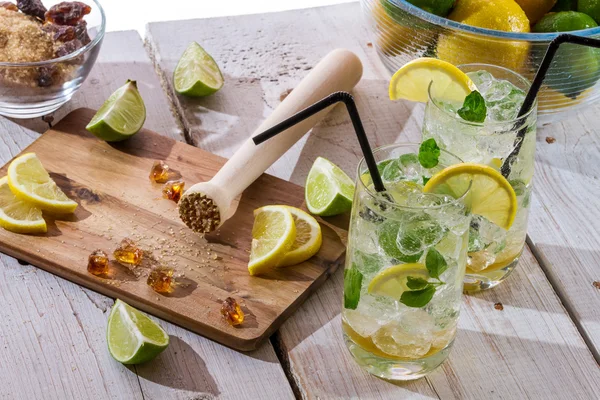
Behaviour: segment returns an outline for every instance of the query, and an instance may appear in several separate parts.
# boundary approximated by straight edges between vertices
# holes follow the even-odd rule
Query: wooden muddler
[[[179,214],[184,223],[196,232],[207,233],[216,229],[235,213],[232,203],[239,195],[331,110],[332,106],[292,127],[273,138],[259,145],[255,145],[250,137],[209,182],[196,183],[186,191],[179,202]],[[253,136],[271,127],[326,96],[337,91],[350,91],[359,81],[362,75],[362,64],[355,54],[347,50],[338,49],[331,52],[316,65],[312,70],[257,129]]]

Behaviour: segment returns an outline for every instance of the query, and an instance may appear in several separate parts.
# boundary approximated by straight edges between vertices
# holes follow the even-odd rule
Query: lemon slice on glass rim
[[[436,97],[448,101],[459,102],[463,102],[466,96],[476,89],[476,87],[472,80],[462,71],[452,64],[442,60],[431,58],[419,58],[409,62],[403,66],[392,76],[389,87],[389,96],[391,100],[396,100],[403,99],[418,102],[427,102],[429,98],[428,90],[431,83],[435,91]]]

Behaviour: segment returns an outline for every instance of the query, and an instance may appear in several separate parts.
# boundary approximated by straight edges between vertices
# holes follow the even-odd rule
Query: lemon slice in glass
[[[396,100],[403,99],[418,102],[427,102],[429,97],[428,94],[429,86],[433,81],[433,87],[437,98],[449,101],[463,102],[466,96],[476,89],[475,85],[469,77],[457,67],[445,61],[431,58],[419,58],[409,62],[403,66],[392,76],[389,87],[389,96],[391,100]]]
[[[47,227],[45,221],[42,216],[42,211],[37,207],[31,203],[18,199],[10,190],[7,177],[0,178],[0,225],[7,230],[18,233],[43,233],[47,231]]]
[[[289,266],[301,263],[309,259],[319,251],[322,243],[322,237],[321,228],[316,219],[304,211],[294,207],[284,206],[292,215],[296,229],[296,235],[295,240],[291,248],[285,255],[279,266]]]
[[[473,214],[481,215],[500,227],[508,230],[513,224],[518,207],[516,195],[510,183],[496,170],[490,166],[472,163],[455,164],[446,168],[433,175],[422,190],[427,193],[437,193],[450,195],[457,198],[466,192],[471,181],[472,185],[467,198]]]
[[[113,358],[124,364],[137,364],[149,361],[153,359],[169,345],[169,336],[155,321],[151,320],[148,316],[118,299],[117,299],[112,309],[108,320],[107,337],[109,351]]]
[[[411,290],[407,285],[408,277],[421,278],[427,281],[430,277],[425,265],[420,263],[409,263],[396,265],[386,269],[377,274],[371,281],[368,287],[369,294],[384,296],[397,300],[399,300],[404,292]]]
[[[52,213],[70,213],[74,212],[77,206],[76,202],[68,198],[62,190],[55,183],[44,168],[41,162],[37,157],[35,153],[27,153],[18,157],[11,162],[8,168],[8,182],[10,189],[15,195],[19,199],[26,201],[42,209]]]
[[[262,207],[254,211],[254,215],[255,219],[252,231],[252,240],[250,258],[248,266],[250,275],[256,275],[266,273],[277,267],[291,248],[294,243],[296,236],[296,229],[293,217],[289,210],[284,206],[279,206],[275,205]]]

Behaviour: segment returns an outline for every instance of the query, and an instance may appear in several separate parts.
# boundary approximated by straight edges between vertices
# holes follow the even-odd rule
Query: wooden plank
[[[246,399],[250,400],[261,399],[285,400],[294,398],[289,384],[271,345],[265,344],[255,351],[242,353],[228,348],[204,338],[182,328],[169,324],[170,346],[156,361],[136,366],[145,400],[179,399],[183,400],[200,399]]]
[[[82,107],[98,109],[110,95],[128,79],[136,80],[147,109],[147,117],[144,127],[177,140],[183,141],[183,134],[181,128],[175,123],[170,108],[170,103],[162,91],[160,83],[142,44],[139,34],[135,31],[124,31],[115,33],[107,33],[103,41],[101,50],[97,60],[88,77],[80,89],[68,103],[52,114],[55,124],[74,109]],[[49,126],[40,118],[24,120],[12,119],[18,124],[41,133],[47,130]]]
[[[529,242],[533,245],[547,275],[590,345],[597,361],[600,363],[600,248],[600,182],[599,178],[600,160],[598,156],[600,141],[597,131],[597,118],[600,106],[596,105],[558,123],[546,126],[538,131],[534,193],[528,232]]]
[[[112,306],[113,300],[33,267],[34,273],[28,274],[28,280],[10,279],[12,291],[3,290],[0,299],[3,320],[18,321],[8,334],[7,329],[0,329],[0,366],[10,365],[10,373],[0,374],[0,398],[88,398],[87,393],[100,394],[93,398],[141,398],[140,391],[132,391],[131,379],[142,389],[144,398],[180,399],[216,397],[219,392],[223,398],[250,398],[281,399],[292,398],[293,394],[271,345],[267,343],[255,352],[241,354],[169,323],[161,322],[166,331],[180,339],[154,362],[143,366],[139,378],[135,379],[135,368],[124,368],[107,355],[105,338],[106,311]],[[152,120],[151,114],[160,116],[146,126],[179,140],[183,137],[167,106],[153,106],[153,102],[168,104],[164,98],[151,64],[146,56],[137,33],[119,32],[108,34],[94,70],[102,70],[99,81],[92,86],[90,79],[67,107],[78,108],[100,96],[97,106],[112,92],[112,76],[118,76],[121,81],[131,76],[125,71],[136,71],[136,76],[143,76],[148,95],[142,91],[148,110],[148,121]],[[0,129],[4,132],[0,147],[0,162],[6,162],[39,136],[0,117]],[[70,317],[70,309],[58,305],[60,300],[63,304],[68,301],[76,305],[82,333],[66,332],[74,336],[83,334],[92,344],[92,348],[81,341],[62,340],[67,336],[62,326]],[[93,351],[95,355],[96,371],[87,368],[90,376],[72,372],[73,368],[79,368],[79,355]],[[55,344],[41,349],[22,341],[34,327],[38,334],[46,336],[47,342]],[[3,263],[11,265],[19,276],[31,268],[18,265],[8,256],[0,255]],[[45,306],[19,312],[11,305],[22,302]],[[30,319],[31,312],[41,314],[40,321],[31,328],[19,321]],[[46,292],[28,288],[54,286],[52,302]],[[259,386],[254,376],[263,376],[272,384]],[[56,286],[60,287],[66,300],[61,300],[56,291]],[[33,373],[32,364],[21,360],[31,360],[39,364]],[[39,132],[47,129],[38,121],[25,121],[37,123]],[[16,295],[28,292],[29,300],[24,300]],[[212,372],[228,370],[229,374],[216,374]],[[91,312],[97,305],[103,313]],[[115,64],[105,63],[101,60],[113,60]],[[160,364],[160,368],[154,368],[155,362]],[[210,382],[204,386],[198,382]],[[243,393],[237,396],[241,386]],[[166,381],[165,376],[174,377]]]
[[[277,346],[301,397],[306,398],[519,398],[593,398],[600,379],[600,372],[591,354],[530,251],[526,249],[522,264],[511,279],[493,291],[467,297],[460,324],[461,332],[448,364],[425,379],[398,387],[370,377],[359,369],[349,357],[342,340],[339,318],[342,286],[340,270],[283,325],[276,338]],[[197,145],[221,155],[230,155],[278,102],[279,96],[301,79],[307,69],[333,48],[344,47],[357,53],[365,66],[363,79],[354,92],[364,124],[373,144],[379,145],[403,141],[419,141],[423,110],[421,105],[387,102],[388,74],[383,69],[373,47],[369,45],[368,32],[361,19],[358,3],[337,6],[273,14],[149,24],[147,39],[162,72],[168,80],[181,53],[191,40],[196,40],[213,55],[223,70],[227,83],[223,90],[211,98],[192,100],[176,97],[177,108],[190,135]],[[342,167],[352,176],[360,154],[350,122],[342,108],[337,108],[284,158],[273,166],[276,175],[301,184],[316,156],[324,155]],[[493,308],[496,301],[506,304],[504,313]]]
[[[205,238],[190,231],[179,218],[176,202],[161,197],[161,185],[149,182],[148,175],[154,160],[162,160],[187,183],[209,181],[224,163],[224,159],[194,147],[144,129],[125,142],[112,144],[100,141],[84,129],[95,111],[81,108],[74,111],[25,149],[22,153],[34,152],[65,193],[80,204],[72,216],[49,221],[48,233],[39,235],[26,235],[0,230],[0,249],[6,253],[104,294],[119,298],[140,309],[175,323],[238,350],[253,350],[263,343],[301,303],[340,264],[345,248],[339,233],[323,225],[323,244],[316,256],[301,264],[265,275],[251,277],[248,273],[248,254],[252,241],[253,210],[274,202],[300,207],[304,201],[303,187],[264,174],[244,192],[234,215],[218,232]],[[112,262],[107,276],[97,277],[86,270],[88,256],[94,249],[102,249],[110,255],[124,237],[132,238],[145,253],[140,265],[132,270]],[[151,270],[158,267],[170,267],[182,283],[169,295],[158,296],[145,282]],[[233,328],[220,315],[221,303],[228,297],[233,297],[240,303],[246,315],[245,323]],[[0,175],[6,174],[6,165],[0,169]],[[64,157],[61,150],[69,152],[69,157]]]
[[[0,318],[3,322],[0,326],[0,364],[3,372],[0,376],[0,398],[43,398],[54,399],[113,398],[125,397],[135,399],[143,399],[136,374],[112,359],[107,351],[104,336],[107,313],[112,305],[112,300],[28,265],[19,265],[14,258],[0,254]],[[37,134],[0,118],[0,128],[4,134],[0,147],[0,161],[5,162],[36,139]]]

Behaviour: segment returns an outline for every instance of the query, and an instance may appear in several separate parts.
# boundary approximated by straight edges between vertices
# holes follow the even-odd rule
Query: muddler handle
[[[262,132],[328,95],[338,91],[350,91],[359,81],[362,75],[362,65],[358,57],[353,53],[344,49],[336,49],[331,52],[316,65],[312,70],[257,129],[252,136]],[[331,110],[333,106],[292,127],[273,138],[259,145],[255,145],[250,137],[210,181],[225,189],[231,196],[235,197],[240,194],[290,148],[295,143],[324,117]]]

